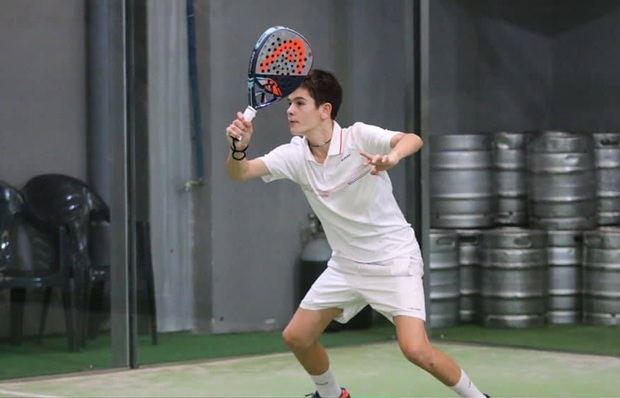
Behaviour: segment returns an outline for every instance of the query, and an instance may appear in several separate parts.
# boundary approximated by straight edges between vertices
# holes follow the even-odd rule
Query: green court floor
[[[311,383],[292,355],[280,353],[269,355],[162,366],[145,367],[141,369],[88,374],[79,374],[53,378],[0,383],[0,397],[158,397],[302,397],[313,389]],[[446,343],[436,345],[457,359],[480,388],[495,397],[620,397],[620,358],[614,357]],[[332,365],[340,382],[349,388],[354,398],[383,397],[455,397],[452,391],[406,361],[394,341],[356,346],[331,348]]]

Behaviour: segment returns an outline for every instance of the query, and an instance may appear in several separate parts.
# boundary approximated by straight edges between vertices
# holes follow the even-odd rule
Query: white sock
[[[319,394],[322,398],[339,398],[341,393],[341,388],[337,383],[333,374],[329,368],[326,372],[320,375],[310,375],[312,379],[316,385],[316,389]]]
[[[451,387],[460,397],[471,398],[484,398],[485,396],[473,383],[465,372],[461,368],[461,375],[459,381],[455,385]]]

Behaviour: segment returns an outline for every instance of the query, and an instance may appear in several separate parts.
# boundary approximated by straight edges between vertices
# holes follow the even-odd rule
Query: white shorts
[[[343,310],[341,314],[334,319],[341,323],[346,323],[367,305],[369,305],[392,322],[394,317],[400,315],[415,317],[425,321],[425,308],[423,284],[421,274],[393,276],[389,275],[363,275],[352,273],[347,273],[328,267],[317,279],[311,287],[300,304],[300,308],[311,310],[320,310],[332,308],[339,308]]]

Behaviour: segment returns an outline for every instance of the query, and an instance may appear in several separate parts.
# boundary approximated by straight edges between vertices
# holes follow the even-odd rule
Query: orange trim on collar
[[[330,145],[329,151],[328,152],[328,156],[338,155],[342,154],[343,150],[343,130],[339,124],[335,121],[333,121],[333,125],[332,138]]]

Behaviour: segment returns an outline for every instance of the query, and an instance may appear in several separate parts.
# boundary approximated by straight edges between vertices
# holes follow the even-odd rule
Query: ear
[[[327,102],[320,105],[319,108],[321,119],[325,120],[329,118],[331,118],[332,104]]]

